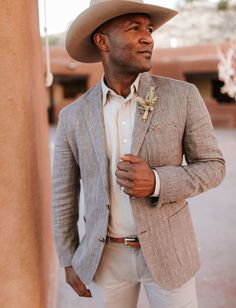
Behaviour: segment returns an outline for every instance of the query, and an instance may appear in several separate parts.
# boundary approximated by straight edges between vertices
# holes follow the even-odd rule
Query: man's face
[[[119,71],[130,73],[139,73],[151,70],[151,61],[153,46],[153,40],[152,36],[153,26],[150,19],[147,15],[143,14],[129,14],[117,18],[109,22],[107,29],[105,29],[108,38],[109,50],[108,55],[109,67]]]

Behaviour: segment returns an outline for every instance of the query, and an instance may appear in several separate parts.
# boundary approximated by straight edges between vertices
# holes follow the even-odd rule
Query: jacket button
[[[105,242],[105,240],[102,236],[100,239],[99,237],[99,241],[103,243]]]

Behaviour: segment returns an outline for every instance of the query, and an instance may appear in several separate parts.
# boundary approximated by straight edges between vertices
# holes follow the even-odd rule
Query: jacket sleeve
[[[65,267],[67,266],[71,266],[72,259],[76,249],[79,244],[79,237],[77,224],[79,217],[79,212],[78,208],[80,189],[80,175],[79,168],[76,162],[68,141],[66,133],[66,125],[64,125],[62,116],[60,116],[57,131],[57,135],[55,144],[53,168],[53,195],[52,206],[53,228],[54,237],[56,245],[57,252],[61,266]]]
[[[160,178],[160,193],[158,199],[155,199],[154,205],[159,206],[165,203],[172,202],[183,199],[189,198],[215,187],[223,180],[225,172],[225,163],[217,144],[214,131],[208,111],[202,98],[197,89],[194,85],[189,84],[189,88],[187,106],[187,113],[185,129],[183,140],[183,151],[187,165],[179,166],[164,166],[155,168]]]

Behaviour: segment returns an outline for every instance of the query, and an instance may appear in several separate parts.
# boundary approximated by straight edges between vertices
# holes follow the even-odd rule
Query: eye
[[[153,28],[151,26],[149,29],[148,27],[148,32],[153,33]]]
[[[135,31],[139,30],[139,27],[138,26],[134,26],[130,29],[132,30],[136,30]]]

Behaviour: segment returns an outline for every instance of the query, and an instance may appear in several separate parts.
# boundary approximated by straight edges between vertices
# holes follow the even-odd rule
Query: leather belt
[[[136,237],[127,237],[121,238],[107,237],[107,239],[113,242],[124,244],[129,247],[134,248],[140,248],[140,244],[138,238]]]

